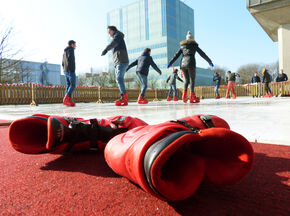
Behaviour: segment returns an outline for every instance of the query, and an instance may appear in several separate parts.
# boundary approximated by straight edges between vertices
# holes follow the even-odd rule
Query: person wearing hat
[[[186,40],[180,42],[180,48],[178,51],[169,63],[167,68],[171,67],[174,62],[182,55],[182,58],[180,67],[183,72],[185,79],[183,96],[182,98],[185,103],[186,103],[188,99],[187,96],[187,90],[190,82],[191,93],[190,96],[190,103],[199,103],[200,99],[196,97],[194,91],[196,72],[196,63],[195,56],[196,52],[198,52],[200,56],[204,58],[209,64],[212,68],[214,66],[211,60],[199,47],[193,36],[189,30],[186,37]]]
[[[72,94],[76,86],[75,64],[75,58],[74,51],[76,47],[76,43],[74,40],[70,40],[68,43],[68,47],[65,48],[64,51],[62,63],[63,69],[66,79],[67,84],[65,98],[64,96],[63,103],[64,105],[71,106],[75,106],[75,104],[71,99]]]
[[[263,78],[263,82],[265,86],[266,95],[264,97],[268,98],[273,97],[273,92],[272,94],[271,90],[269,86],[269,82],[270,84],[272,80],[272,78],[267,69],[265,68],[263,68],[262,72]]]
[[[174,91],[174,96],[173,100],[176,101],[178,101],[177,95],[176,80],[177,78],[180,82],[184,82],[183,81],[178,75],[178,69],[175,69],[171,75],[167,78],[166,83],[170,82],[169,83],[170,85],[170,89],[168,94],[167,101],[171,101],[170,95],[171,96],[173,89]]]

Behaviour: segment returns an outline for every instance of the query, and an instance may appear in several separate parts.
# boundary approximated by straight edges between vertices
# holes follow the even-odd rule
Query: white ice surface
[[[165,102],[167,101],[151,102],[146,105],[139,105],[136,103],[129,103],[129,106],[123,107],[117,107],[110,103],[103,104],[89,103],[78,103],[76,107],[66,107],[61,104],[41,104],[35,108],[28,105],[4,105],[0,106],[0,119],[14,120],[23,117],[38,113],[47,114],[53,114],[86,118],[99,118],[118,115],[126,115],[138,117],[150,124],[154,124],[198,114],[209,114],[216,115],[226,120],[230,125],[232,130],[244,135],[249,141],[254,141],[266,143],[286,145],[290,145],[290,98],[261,98],[255,99],[248,97],[240,97],[235,100],[229,99],[230,100],[222,99],[218,100],[210,99],[201,100],[200,104],[185,104],[181,101],[175,102]]]

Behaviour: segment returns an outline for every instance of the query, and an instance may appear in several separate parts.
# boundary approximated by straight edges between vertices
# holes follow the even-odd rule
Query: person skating
[[[259,88],[258,84],[262,82],[261,81],[260,77],[259,77],[257,72],[255,72],[254,75],[251,80],[251,84],[257,85],[256,86],[257,95],[253,95],[254,98],[255,96],[258,97],[260,96],[260,93],[257,92],[259,92]]]
[[[173,99],[174,101],[178,101],[177,95],[176,80],[177,78],[180,82],[184,82],[183,81],[178,75],[178,69],[175,69],[171,75],[167,78],[166,83],[170,82],[169,83],[170,85],[170,89],[168,94],[167,101],[171,101],[171,98],[170,97],[174,89],[174,95]]]
[[[153,59],[151,56],[151,50],[150,48],[146,48],[140,57],[129,65],[126,71],[127,71],[132,68],[132,67],[137,66],[136,73],[142,85],[141,92],[138,98],[138,103],[141,104],[147,104],[148,102],[149,101],[145,99],[145,93],[146,95],[148,77],[149,71],[149,67],[151,66],[161,75],[162,73],[160,69],[158,67],[153,60]]]
[[[75,104],[71,99],[72,94],[76,86],[75,62],[75,58],[74,51],[76,47],[76,43],[74,40],[70,40],[68,43],[68,45],[64,50],[63,58],[62,63],[64,73],[66,80],[67,85],[66,88],[65,96],[63,100],[63,104],[69,106],[75,106]]]
[[[272,93],[270,88],[269,86],[270,82],[271,84],[272,78],[267,69],[265,67],[262,71],[263,78],[263,82],[265,86],[266,95],[263,97],[270,98],[268,97],[273,97],[273,93]]]
[[[187,37],[186,35],[186,40],[180,42],[180,48],[173,58],[169,63],[168,68],[178,59],[181,54],[182,56],[181,65],[180,67],[183,72],[185,79],[184,86],[184,90],[182,99],[186,103],[188,99],[187,96],[187,90],[190,82],[191,93],[190,96],[190,103],[199,103],[200,99],[196,97],[194,91],[196,72],[196,63],[195,56],[196,52],[198,52],[200,56],[204,58],[209,64],[212,68],[214,66],[210,58],[200,49],[191,32],[188,32]]]
[[[213,81],[215,84],[214,90],[215,90],[216,95],[215,99],[219,99],[221,98],[218,89],[219,91],[219,89],[221,82],[221,76],[216,72],[214,72]]]
[[[233,96],[233,97],[231,98],[236,99],[235,87],[236,81],[236,77],[240,77],[240,75],[236,73],[231,73],[233,72],[229,71],[228,70],[226,78],[227,86],[226,98],[228,99],[229,97],[230,90],[232,90]]]
[[[102,56],[106,55],[107,51],[113,50],[113,59],[115,66],[116,81],[118,85],[120,91],[121,97],[120,99],[115,101],[115,105],[118,106],[124,106],[128,105],[128,97],[125,86],[124,79],[125,74],[129,61],[126,45],[124,39],[124,34],[118,30],[115,26],[109,26],[107,27],[108,33],[112,39],[111,43],[106,47],[102,53]]]

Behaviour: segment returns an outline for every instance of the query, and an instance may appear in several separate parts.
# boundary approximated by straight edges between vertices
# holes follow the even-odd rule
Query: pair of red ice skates
[[[118,106],[127,106],[128,104],[128,99],[129,101],[127,93],[124,94],[121,94],[121,98],[120,99],[115,101],[115,105]],[[146,98],[140,94],[137,101],[139,105],[140,104],[148,104],[148,100],[144,99]]]
[[[198,103],[200,102],[200,98],[196,97],[194,92],[191,92],[189,100],[190,100],[190,103]],[[184,103],[187,103],[188,100],[187,91],[184,91],[183,94],[182,99]]]
[[[274,96],[274,94],[272,92],[271,94],[267,93],[264,97],[265,98],[270,98]]]
[[[173,101],[178,101],[178,99],[175,95],[173,98]],[[167,101],[171,101],[171,99],[169,95],[167,98]]]
[[[46,153],[59,153],[93,149],[104,150],[106,162],[116,173],[127,178],[137,184],[145,191],[163,200],[176,201],[185,199],[193,195],[203,180],[205,176],[213,183],[219,185],[231,185],[241,180],[252,168],[254,159],[253,150],[250,144],[243,136],[230,130],[229,126],[225,120],[215,116],[198,115],[154,125],[149,125],[137,118],[120,116],[97,120],[96,119],[86,120],[79,118],[73,118],[43,115],[35,115],[14,121],[9,128],[9,140],[13,148],[20,152],[29,154]]]

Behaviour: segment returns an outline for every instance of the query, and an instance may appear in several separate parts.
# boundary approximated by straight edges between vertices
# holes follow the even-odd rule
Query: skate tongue
[[[66,137],[70,135],[71,133],[71,129],[70,129],[66,126],[59,120],[55,117],[50,117],[48,120],[47,126],[48,134],[47,133],[48,137],[47,139],[46,148],[49,150],[51,150],[60,145],[66,142]]]
[[[200,136],[192,131],[181,131],[170,135],[150,146],[145,155],[144,160],[144,170],[148,184],[154,193],[168,200],[175,201],[186,199],[192,195],[197,189],[204,177],[205,171],[205,167],[204,160],[200,157],[191,153],[190,148],[191,144],[200,141]]]

